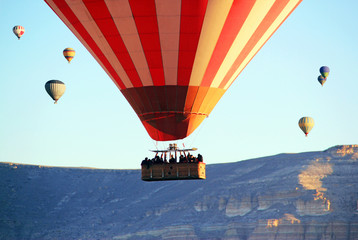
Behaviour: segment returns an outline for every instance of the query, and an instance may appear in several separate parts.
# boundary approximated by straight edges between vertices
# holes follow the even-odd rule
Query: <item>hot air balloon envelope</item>
[[[46,81],[45,88],[47,92],[53,100],[55,100],[54,104],[55,103],[56,104],[57,102],[64,93],[66,89],[66,87],[64,83],[58,80],[51,80],[47,82]]]
[[[326,78],[328,77],[330,71],[329,67],[325,66],[323,66],[320,68],[320,72],[323,77]]]
[[[326,77],[325,79],[322,75],[319,75],[318,79],[319,83],[323,86],[326,81]]]
[[[63,50],[63,54],[66,59],[68,62],[69,64],[74,57],[75,55],[75,50],[72,48],[66,48]]]
[[[121,91],[135,111],[149,134],[154,140],[163,141],[181,139],[190,135],[210,113],[216,104],[244,68],[265,43],[302,0],[170,0],[127,0],[115,1],[99,0],[95,1],[77,0],[45,0],[48,4],[91,53]]]
[[[309,117],[303,117],[299,120],[298,124],[301,129],[305,134],[307,136],[308,134],[312,129],[314,125],[314,121],[313,118]]]
[[[24,27],[17,25],[18,26],[14,26],[13,29],[14,34],[18,37],[19,41],[22,35],[23,35],[25,31]]]

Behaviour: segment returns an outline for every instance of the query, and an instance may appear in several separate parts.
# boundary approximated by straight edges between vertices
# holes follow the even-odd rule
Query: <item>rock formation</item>
[[[140,181],[140,170],[113,170],[47,167],[9,163],[0,163],[0,239],[230,239],[247,240],[270,239],[312,240],[321,239],[358,239],[358,145],[333,146],[325,151],[290,154],[284,154],[226,164],[207,165],[207,180],[152,182]]]

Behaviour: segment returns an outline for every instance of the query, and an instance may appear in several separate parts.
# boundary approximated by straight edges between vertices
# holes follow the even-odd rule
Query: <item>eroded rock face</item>
[[[259,195],[258,198],[258,206],[257,210],[265,210],[276,204],[280,204],[287,205],[292,204],[295,200],[301,196],[302,196],[302,192],[297,190],[299,189],[297,188],[292,191],[279,192],[275,192],[271,195]]]
[[[252,210],[251,200],[250,197],[245,197],[241,199],[237,199],[233,197],[232,197],[228,200],[225,211],[226,216],[230,217],[243,216]]]
[[[325,239],[358,239],[358,170],[357,145],[331,147],[325,151],[294,154],[285,154],[227,164],[207,165],[207,181],[176,181],[149,183],[140,181],[140,170],[106,170],[46,167],[4,163],[0,163],[0,239],[227,239],[243,240],[280,239],[308,240]]]
[[[301,200],[297,200],[295,204],[297,214],[301,216],[317,216],[326,215],[330,213],[330,207],[329,202],[326,201],[321,199],[319,199],[315,200],[305,201]]]
[[[338,145],[336,146],[326,150],[333,158],[348,158],[349,160],[353,160],[353,161],[358,159],[358,145]]]

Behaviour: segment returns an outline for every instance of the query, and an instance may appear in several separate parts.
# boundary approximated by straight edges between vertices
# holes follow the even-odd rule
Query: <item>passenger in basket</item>
[[[141,165],[147,165],[148,164],[148,160],[150,160],[146,157],[141,163]]]
[[[172,154],[171,157],[169,161],[169,163],[176,163],[176,161],[174,157],[173,156]]]
[[[160,164],[161,163],[160,158],[157,154],[155,157],[155,162],[156,164]]]
[[[192,155],[190,155],[190,161],[191,163],[195,163],[196,162],[196,158]]]
[[[199,161],[197,162],[203,162],[203,158],[201,154],[198,154],[197,160]]]
[[[146,157],[142,162],[141,165],[143,166],[144,164],[147,168],[148,170],[152,164],[153,166],[153,161],[151,160]]]

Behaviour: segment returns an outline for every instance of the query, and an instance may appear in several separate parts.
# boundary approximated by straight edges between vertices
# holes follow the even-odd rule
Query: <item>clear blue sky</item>
[[[358,16],[356,12],[358,1],[304,0],[249,64],[220,101],[201,127],[185,140],[176,142],[181,146],[184,141],[186,147],[197,147],[208,164],[230,162],[277,154],[322,150],[335,145],[358,143],[358,81],[355,76],[358,67]],[[156,148],[156,142],[150,138],[133,110],[111,80],[100,66],[44,1],[17,1],[5,0],[0,3],[0,25],[2,52],[0,60],[0,161],[55,166],[81,166],[102,168],[131,169],[139,168],[141,160],[146,156],[154,156],[147,150]],[[55,106],[43,87],[50,79],[57,79],[66,83],[67,91]],[[307,139],[298,127],[298,119],[303,116],[312,116],[316,124]],[[319,68],[324,65],[331,67],[331,73],[323,88],[318,82]],[[61,51],[67,47],[76,49],[76,55],[71,64],[66,63]],[[23,25],[26,31],[19,42],[11,30],[16,25]],[[157,142],[157,148],[167,147],[168,143]]]

